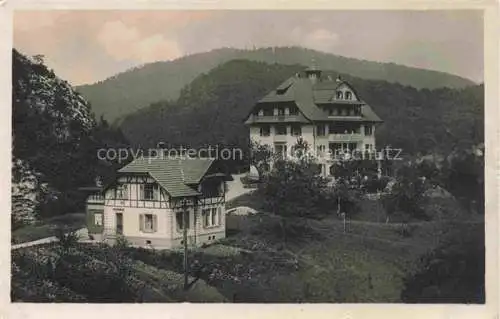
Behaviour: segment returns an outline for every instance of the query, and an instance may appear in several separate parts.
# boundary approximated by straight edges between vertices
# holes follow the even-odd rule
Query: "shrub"
[[[123,236],[117,236],[116,240],[114,244],[114,248],[115,247],[119,249],[122,249],[130,247],[130,242]]]
[[[74,231],[66,232],[65,228],[59,226],[56,230],[56,237],[58,240],[62,248],[66,250],[76,245],[79,239],[79,238],[78,234]]]
[[[384,191],[384,190],[387,185],[389,181],[389,177],[381,177],[380,179],[375,176],[370,177],[366,182],[363,182],[364,189],[369,193],[373,193],[380,192]]]

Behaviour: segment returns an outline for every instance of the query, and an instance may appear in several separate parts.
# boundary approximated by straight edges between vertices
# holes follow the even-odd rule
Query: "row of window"
[[[360,128],[359,126],[355,126],[343,125],[339,123],[340,124],[331,124],[325,125],[321,124],[316,126],[316,135],[319,136],[325,136],[326,132],[326,127],[328,127],[328,134],[359,134],[360,132]],[[364,132],[365,136],[371,136],[373,133],[373,129],[371,125],[364,125]]]
[[[346,107],[328,107],[324,108],[327,109],[329,116],[361,116],[361,107],[359,106],[350,106]]]
[[[275,134],[278,135],[287,135],[288,132],[287,125],[281,124],[277,124],[279,125],[275,125]],[[300,125],[291,125],[290,135],[294,136],[298,136],[302,135],[302,129]],[[269,125],[262,125],[260,128],[260,136],[264,136],[264,137],[272,135],[271,134],[271,126]]]
[[[357,143],[328,143],[329,150],[333,153],[340,150],[348,150],[353,151],[357,149]],[[274,149],[277,154],[283,155],[287,153],[287,144],[283,143],[274,143]],[[326,145],[317,145],[317,155],[326,155]],[[373,150],[373,144],[365,144],[364,147],[365,151],[369,151]],[[292,154],[293,152],[293,146],[292,148]]]
[[[222,225],[222,214],[220,206],[219,208],[211,208],[202,210],[202,226],[205,228],[216,227]],[[142,214],[140,223],[141,227],[141,231],[146,232],[157,232],[157,216],[152,214]],[[190,219],[190,214],[180,211],[175,213],[176,224],[177,230],[183,230],[185,226],[189,230],[192,226]]]
[[[361,116],[361,106],[354,106],[340,107],[336,106],[336,107],[329,106],[324,108],[328,113],[329,116]],[[278,115],[276,116],[294,115],[298,115],[298,109],[295,107],[289,109],[289,113],[287,114],[284,107],[280,107],[276,109],[262,109],[255,111],[254,115],[259,116],[271,116]]]
[[[337,124],[331,124],[327,125],[316,125],[316,136],[325,136],[326,132],[326,127],[328,127],[328,134],[360,134],[360,127],[345,126]],[[275,135],[287,135],[288,131],[287,129],[287,125],[282,124],[274,125],[275,129]],[[266,137],[271,135],[271,125],[262,125],[260,128],[260,136]],[[291,125],[290,135],[294,136],[298,136],[302,135],[302,130],[300,125]],[[371,136],[373,133],[373,129],[371,125],[364,125],[364,132],[365,136]]]
[[[220,226],[222,223],[221,219],[222,215],[221,208],[213,208],[209,209],[202,209],[202,224],[204,228],[215,227]],[[142,214],[138,217],[140,218],[139,223],[140,230],[143,232],[156,232],[158,225],[157,216],[153,214]],[[184,225],[186,225],[188,230],[191,226],[189,215],[182,212],[176,212],[176,222],[177,230],[183,230]],[[103,213],[94,212],[94,226],[103,226]],[[183,221],[185,215],[186,217],[186,222]]]
[[[158,184],[154,183],[148,183],[144,184],[139,184],[139,200],[151,200],[155,201],[159,200],[160,194],[160,188]],[[224,192],[224,188],[217,184],[211,184],[207,187],[203,187],[199,184],[199,192],[203,191],[207,197],[212,197],[221,196]],[[114,193],[114,199],[125,200],[129,199],[129,190],[127,184],[120,184],[115,187]]]
[[[294,106],[291,106],[287,108],[283,107],[272,108],[258,109],[254,111],[254,115],[259,116],[272,116],[276,115],[280,116],[291,115],[298,115],[299,110],[298,109],[298,108]],[[286,109],[288,109],[288,114],[286,113]]]
[[[160,191],[158,185],[154,183],[148,183],[144,184],[139,184],[139,198],[142,200],[158,200]],[[129,192],[127,184],[120,184],[115,187],[114,193],[114,199],[127,200]]]

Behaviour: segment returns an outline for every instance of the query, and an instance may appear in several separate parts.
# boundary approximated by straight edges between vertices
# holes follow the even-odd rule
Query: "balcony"
[[[104,205],[104,198],[98,198],[100,199],[95,198],[91,198],[87,199],[87,201],[88,204],[93,204]]]
[[[363,135],[359,133],[348,133],[346,134],[329,134],[328,137],[328,141],[333,142],[358,142],[363,141]]]
[[[256,123],[269,123],[290,122],[307,122],[304,117],[300,114],[295,114],[297,115],[269,115],[263,116],[265,115],[258,116],[260,115],[254,115],[253,118],[253,122]]]
[[[282,142],[286,143],[288,140],[288,136],[290,135],[281,135],[275,134],[277,135],[273,135],[273,141],[276,142]]]

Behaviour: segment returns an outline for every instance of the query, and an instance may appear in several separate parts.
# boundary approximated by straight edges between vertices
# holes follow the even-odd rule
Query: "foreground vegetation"
[[[399,225],[358,221],[351,221],[344,233],[343,222],[335,218],[319,220],[298,219],[287,224],[288,240],[285,245],[281,239],[280,217],[266,214],[229,217],[230,236],[211,246],[191,250],[189,255],[191,288],[187,291],[182,290],[183,253],[174,251],[160,251],[122,246],[75,244],[66,247],[60,244],[52,244],[13,251],[12,296],[13,301],[37,302],[46,301],[69,302],[176,302],[180,301],[207,302],[409,302],[422,288],[429,277],[418,273],[426,267],[420,267],[419,256],[430,256],[436,247],[446,247],[440,254],[470,254],[479,271],[472,272],[464,266],[458,267],[450,276],[449,281],[456,283],[447,290],[463,292],[459,283],[467,276],[476,277],[481,274],[481,250],[468,239],[470,234],[480,234],[484,224],[480,221],[466,223],[440,222],[425,222],[412,224],[412,236],[402,236]],[[481,290],[472,285],[467,286],[467,295],[456,293],[454,299],[436,287],[430,290],[436,295],[431,299],[435,301],[442,295],[450,302],[481,302]],[[459,231],[467,247],[457,244],[454,248],[448,244],[455,231]],[[418,277],[416,283],[411,280],[415,273]],[[434,272],[440,274],[437,263]]]

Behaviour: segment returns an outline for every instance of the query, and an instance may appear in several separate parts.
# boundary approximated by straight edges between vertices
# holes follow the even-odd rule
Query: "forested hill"
[[[206,73],[221,64],[234,59],[243,59],[271,63],[310,66],[312,58],[320,68],[332,70],[362,78],[384,80],[394,83],[399,83],[417,88],[427,88],[432,89],[441,87],[460,88],[475,84],[470,80],[450,74],[434,71],[408,67],[391,63],[381,63],[344,57],[332,54],[296,47],[282,47],[280,48],[265,48],[253,50],[242,50],[225,48],[187,56],[171,61],[151,63],[116,75],[103,81],[90,85],[78,86],[77,90],[92,104],[93,110],[98,116],[103,115],[106,119],[113,121],[152,103],[162,100],[176,100],[180,95],[180,90],[202,73]]]
[[[125,118],[121,124],[122,130],[132,144],[144,147],[151,147],[161,140],[174,145],[179,144],[197,146],[208,144],[221,144],[246,148],[248,144],[249,133],[243,122],[255,102],[301,68],[299,64],[295,66],[263,63],[244,60],[235,60],[226,63],[197,78],[182,90],[180,98],[175,102],[157,102]],[[371,105],[384,122],[376,131],[378,147],[389,146],[403,148],[404,152],[411,154],[447,151],[458,144],[469,145],[483,142],[483,85],[473,86],[461,89],[442,88],[433,90],[425,89],[419,90],[412,87],[376,80],[367,80],[342,74],[342,77],[352,83],[362,98]],[[336,76],[336,72],[326,72],[326,75]]]
[[[110,169],[99,162],[96,154],[97,148],[114,145],[117,141],[127,144],[126,140],[120,132],[106,125],[105,121],[96,121],[87,101],[70,86],[68,82],[58,77],[44,65],[42,60],[25,56],[13,49],[12,80],[13,139],[12,198],[12,215],[15,223],[30,222],[44,214],[67,213],[83,202],[79,201],[77,188],[94,182],[94,178],[101,173],[107,174]]]
[[[248,129],[244,126],[243,121],[255,102],[268,92],[277,86],[285,79],[302,69],[299,65],[292,66],[249,61],[245,60],[233,60],[222,65],[205,74],[198,77],[192,83],[181,90],[181,95],[176,102],[162,101],[150,105],[124,118],[121,124],[121,129],[133,145],[145,147],[154,147],[158,141],[164,141],[172,145],[183,145],[195,147],[208,144],[219,144],[237,146],[247,145]]]

